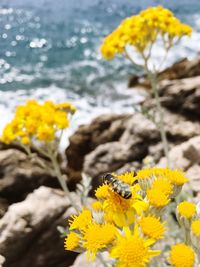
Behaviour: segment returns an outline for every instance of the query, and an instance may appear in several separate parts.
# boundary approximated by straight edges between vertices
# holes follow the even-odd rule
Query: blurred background
[[[136,72],[131,64],[120,57],[110,62],[101,58],[99,47],[104,37],[109,33],[126,17],[136,13],[150,5],[156,5],[161,4],[170,9],[184,22],[192,26],[194,30],[192,38],[184,39],[179,46],[175,47],[171,53],[167,63],[169,64],[185,56],[193,57],[199,51],[200,35],[200,0],[165,1],[141,0],[109,0],[55,0],[0,0],[0,112],[1,122],[0,131],[11,117],[16,105],[24,102],[27,98],[50,99],[57,101],[68,100],[72,102],[79,108],[75,118],[75,128],[79,123],[84,123],[99,114],[111,111],[117,112],[132,111],[134,104],[141,100],[142,95],[127,89],[127,82],[130,75]],[[156,57],[159,61],[159,48]]]
[[[16,106],[32,98],[39,100],[70,101],[78,108],[67,136],[74,132],[69,141],[69,145],[66,149],[68,138],[64,135],[61,145],[63,160],[58,157],[63,173],[67,174],[70,189],[75,189],[77,182],[81,181],[83,172],[92,178],[93,190],[101,180],[102,173],[112,172],[121,173],[132,170],[136,171],[149,165],[166,166],[160,135],[148,114],[132,113],[138,108],[150,108],[154,106],[151,98],[144,99],[147,94],[144,87],[140,90],[128,88],[128,81],[132,75],[141,73],[120,56],[109,62],[102,58],[99,49],[104,37],[116,28],[125,17],[133,15],[150,6],[161,5],[172,10],[179,19],[193,28],[192,37],[183,38],[180,44],[172,49],[166,63],[167,67],[176,61],[186,57],[194,61],[183,61],[161,77],[160,89],[161,101],[165,113],[164,121],[170,148],[170,158],[175,168],[182,169],[190,180],[190,185],[186,187],[187,193],[200,200],[200,126],[199,122],[200,110],[200,54],[196,56],[200,51],[200,0],[4,0],[0,0],[0,134],[6,123],[12,118]],[[63,244],[60,234],[67,225],[67,220],[73,211],[70,207],[69,198],[56,189],[61,187],[52,173],[42,167],[16,147],[3,145],[0,141],[0,255],[0,267],[5,257],[6,261],[3,267],[26,267],[101,266],[100,264],[92,265],[85,261],[85,255],[80,255],[75,262],[76,254],[69,251],[64,251]],[[163,52],[157,43],[155,59],[158,63]],[[49,167],[49,161],[39,156],[40,163]],[[79,203],[78,193],[75,199]],[[91,124],[86,124],[96,117]],[[81,123],[85,126],[78,127]]]

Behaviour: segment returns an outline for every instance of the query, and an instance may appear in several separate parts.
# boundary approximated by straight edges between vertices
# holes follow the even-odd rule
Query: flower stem
[[[161,135],[161,140],[162,140],[165,157],[166,157],[168,166],[170,167],[169,153],[169,149],[168,144],[167,137],[164,125],[164,118],[163,111],[161,106],[160,99],[157,88],[157,77],[156,73],[152,73],[147,67],[146,69],[147,73],[149,81],[150,81],[153,93],[155,98],[156,106],[157,111],[159,115],[159,121],[157,124],[159,130]]]
[[[54,155],[53,154],[49,155],[50,158],[52,163],[55,174],[61,186],[61,187],[69,199],[71,203],[71,204],[75,209],[78,213],[80,211],[79,207],[74,203],[76,203],[73,199],[67,186],[65,181],[64,176],[61,172],[59,165],[57,161],[57,157]]]
[[[155,120],[157,127],[160,132],[162,142],[163,146],[164,153],[167,160],[167,164],[169,168],[170,167],[169,150],[168,144],[167,137],[164,125],[164,116],[160,101],[160,98],[158,93],[157,82],[157,73],[156,71],[152,72],[149,68],[148,63],[148,58],[147,58],[143,55],[142,55],[144,62],[144,68],[151,86],[154,96],[156,104],[156,109],[159,116],[159,120],[157,123],[156,120]]]
[[[185,240],[185,244],[190,246],[191,245],[191,241],[190,232],[188,229],[184,228],[184,234]]]
[[[44,151],[41,149],[37,148],[37,151],[48,158],[51,161],[53,168],[48,168],[43,161],[41,161],[37,154],[31,152],[31,148],[28,146],[27,146],[20,144],[29,156],[30,158],[35,160],[40,166],[49,172],[53,175],[55,175],[57,178],[61,187],[69,199],[71,204],[78,213],[80,210],[78,206],[78,205],[74,204],[76,203],[73,199],[68,188],[66,184],[65,178],[60,169],[59,162],[58,164],[57,157],[57,153],[53,153],[55,152],[50,148],[48,151]]]

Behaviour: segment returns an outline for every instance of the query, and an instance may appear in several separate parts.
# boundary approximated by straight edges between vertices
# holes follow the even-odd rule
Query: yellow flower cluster
[[[186,178],[184,173],[178,170],[173,170],[166,168],[151,168],[149,169],[145,169],[137,172],[137,178],[139,183],[143,190],[148,190],[151,186],[151,189],[155,189],[155,188],[159,191],[163,192],[166,196],[175,197],[181,190],[183,185],[187,182],[188,182],[188,179]]]
[[[151,47],[154,42],[159,38],[161,38],[166,49],[169,49],[177,40],[186,35],[191,35],[192,30],[189,26],[180,22],[173,14],[170,10],[166,9],[161,6],[151,7],[141,12],[137,15],[127,18],[121,22],[117,29],[116,29],[109,35],[105,38],[103,43],[101,47],[101,52],[103,56],[107,59],[111,59],[118,53],[123,53],[127,45],[133,46],[138,53],[144,53],[145,48]]]
[[[86,250],[88,257],[94,259],[97,253],[105,251],[109,251],[109,256],[115,261],[115,266],[122,267],[146,267],[153,256],[159,255],[160,251],[153,249],[153,245],[165,237],[166,227],[167,222],[163,220],[163,208],[167,206],[174,194],[173,190],[177,184],[182,185],[187,181],[183,173],[176,170],[163,169],[159,168],[153,168],[139,171],[135,177],[133,172],[129,172],[119,175],[113,174],[114,180],[108,184],[104,184],[97,188],[95,193],[97,200],[92,203],[91,207],[84,208],[78,215],[72,216],[69,221],[70,225],[70,231],[65,240],[65,250],[83,251]],[[186,252],[183,257],[179,259],[180,255],[180,249],[171,249],[170,260],[174,267],[178,267],[185,261],[188,265],[192,267],[194,262],[194,252],[192,248],[185,248]],[[126,199],[118,190],[130,190],[132,194],[130,198]],[[192,216],[194,212],[190,204],[192,212],[181,213]],[[192,229],[198,229],[200,221],[196,221],[196,225]],[[147,184],[141,186],[140,179]],[[200,236],[200,231],[194,230],[196,234]],[[184,206],[182,208],[178,210],[184,210]],[[116,183],[118,187],[116,191]]]
[[[64,129],[69,126],[69,114],[73,114],[77,109],[71,104],[67,102],[56,104],[51,101],[45,101],[42,105],[35,100],[28,100],[25,105],[19,105],[16,110],[15,115],[12,121],[8,124],[6,126],[1,137],[1,141],[7,144],[14,142],[22,143],[23,145],[27,145],[35,140],[45,142],[50,142],[54,140],[56,136],[56,132]]]

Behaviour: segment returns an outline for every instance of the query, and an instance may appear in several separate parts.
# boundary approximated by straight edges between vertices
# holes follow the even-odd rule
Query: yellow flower
[[[112,217],[112,222],[121,227],[129,225],[134,222],[136,213],[137,214],[141,214],[142,212],[143,211],[147,209],[147,203],[143,201],[143,199],[137,193],[138,185],[131,187],[132,191],[132,197],[128,199],[124,199],[117,193],[110,190],[108,195],[106,199],[104,200],[103,205],[103,209],[106,215],[104,217],[109,219],[109,222]]]
[[[118,193],[112,191],[112,190],[109,185],[104,184],[97,189],[95,194],[97,198],[103,201],[103,207],[104,213],[105,211],[104,217],[107,222],[112,222],[119,226],[123,226],[131,224],[135,219],[135,215],[138,214],[147,209],[147,203],[143,201],[143,199],[137,193],[140,189],[140,188],[138,184],[131,187],[132,197],[128,199],[125,199],[121,197]]]
[[[162,170],[163,171],[165,169],[159,168],[149,168],[147,169],[139,170],[137,173],[137,179],[141,180],[146,179],[148,179],[152,177],[153,176],[157,176],[159,172],[160,174]]]
[[[7,144],[9,144],[14,141],[15,141],[16,137],[17,137],[15,133],[13,132],[12,125],[10,124],[8,124],[4,129],[3,133],[1,137],[1,141]]]
[[[25,145],[31,144],[30,143],[30,138],[27,136],[25,136],[21,138],[21,143]]]
[[[173,191],[173,187],[170,181],[166,179],[162,178],[159,178],[155,180],[154,181],[152,185],[152,188],[157,189],[157,190],[162,192],[167,196],[171,195]]]
[[[132,185],[136,180],[136,178],[134,176],[134,172],[132,171],[128,172],[127,172],[121,175],[117,175],[117,177],[120,181],[121,180],[126,183],[130,185]]]
[[[173,246],[172,247],[170,253],[170,257],[169,259],[171,263],[174,267],[193,267],[195,262],[195,254],[192,248],[191,247],[186,245],[182,243],[178,244],[177,244]]]
[[[200,219],[193,221],[192,224],[191,228],[193,233],[197,236],[200,237]]]
[[[45,124],[41,125],[40,125],[37,132],[37,137],[39,141],[52,142],[50,141],[54,140],[55,136],[55,130],[51,127]]]
[[[109,185],[105,184],[104,184],[100,186],[99,186],[95,192],[95,196],[100,199],[105,199],[109,196],[110,190],[110,189]]]
[[[179,186],[181,186],[187,182],[188,182],[188,179],[185,177],[184,173],[178,170],[168,170],[166,174],[168,179],[169,179],[172,184]]]
[[[77,109],[75,109],[77,108],[70,103],[68,102],[62,102],[64,103],[60,103],[55,106],[57,108],[55,109],[63,110],[67,112],[69,112],[73,114],[75,113]]]
[[[186,183],[188,180],[185,176],[183,172],[176,170],[171,170],[167,168],[149,168],[151,169],[146,169],[138,171],[136,178],[137,178],[143,190],[145,190],[149,189],[154,181],[155,180],[160,179],[164,179],[171,183],[173,187],[173,193],[171,197],[175,197],[180,191],[184,183]],[[171,191],[172,192],[169,185],[167,190]],[[167,186],[167,182],[165,182],[165,186]],[[160,181],[160,185],[161,187],[161,183]],[[164,188],[164,184],[162,187]]]
[[[51,101],[45,101],[44,104],[40,104],[35,100],[28,100],[25,105],[19,105],[16,109],[15,115],[13,119],[5,128],[2,135],[1,140],[8,144],[14,141],[21,142],[22,144],[26,144],[35,140],[49,142],[55,140],[56,136],[56,132],[69,126],[69,121],[67,116],[69,111],[73,115],[75,107],[71,106],[70,103],[59,103],[59,107]],[[27,139],[30,138],[30,140]]]
[[[162,192],[157,190],[156,188],[152,188],[147,191],[147,195],[149,202],[153,207],[157,208],[161,208],[165,206],[169,203],[170,200],[167,195]]]
[[[153,174],[153,169],[143,169],[145,170],[141,170],[137,172],[137,174],[136,178],[138,181],[138,182],[142,189],[143,190],[145,191],[151,188],[152,184],[156,177],[154,173]]]
[[[56,126],[60,129],[64,129],[68,127],[69,125],[69,120],[67,118],[66,113],[61,111],[57,111],[55,114],[55,117],[54,118]]]
[[[110,244],[112,243],[116,236],[117,231],[113,224],[102,224],[102,225],[95,223],[91,223],[84,231],[83,237],[84,243],[83,241],[83,246],[87,251],[87,258],[89,259],[91,255],[91,257],[93,261],[95,257],[98,250],[101,250],[105,248]]]
[[[160,251],[154,251],[150,249],[151,244],[152,246],[155,240],[149,239],[142,239],[139,235],[138,229],[135,225],[134,234],[132,234],[129,228],[124,228],[125,235],[118,235],[118,238],[115,243],[110,252],[110,256],[117,259],[117,262],[116,267],[146,267],[151,258],[151,257],[159,255]]]
[[[195,204],[187,201],[183,201],[185,202],[181,202],[177,207],[178,213],[181,214],[179,215],[188,219],[190,219],[194,216],[196,212],[196,208]]]
[[[46,100],[45,102],[44,100],[44,107],[47,108],[54,110],[56,108],[56,104],[53,104],[55,103],[50,100]]]
[[[163,238],[163,235],[166,229],[165,230],[165,226],[164,228],[165,223],[161,223],[159,218],[154,217],[154,216],[149,215],[145,217],[142,217],[139,222],[140,227],[141,227],[144,234],[150,238],[157,240]]]
[[[105,38],[102,45],[100,49],[103,56],[107,59],[112,59],[116,54],[120,53],[124,53],[126,46],[131,45],[135,48],[135,50],[141,54],[144,50],[150,46],[159,38],[163,40],[163,46],[170,48],[174,44],[176,43],[177,39],[182,37],[186,35],[191,35],[192,29],[187,25],[182,23],[174,16],[172,12],[160,6],[157,7],[151,7],[147,9],[142,11],[137,15],[128,18],[122,21],[120,25],[110,34]]]
[[[73,232],[70,232],[65,239],[64,246],[66,251],[67,250],[72,250],[72,251],[78,247],[79,245],[80,240],[80,236],[77,234]]]
[[[167,179],[173,184],[178,185],[182,185],[187,182],[188,182],[188,180],[185,176],[184,173],[178,170],[173,170],[166,168],[149,168],[151,169],[146,169],[138,171],[137,176],[138,179],[146,179],[147,177],[149,178],[153,176],[157,178],[163,178]]]
[[[36,120],[32,118],[27,118],[27,119],[24,124],[24,125],[26,129],[29,134],[35,134],[37,130],[37,128],[39,124],[38,120]]]
[[[54,126],[53,125],[55,122],[54,115],[55,117],[55,111],[52,109],[43,107],[41,110],[41,119],[43,122],[44,123],[50,126]]]
[[[89,224],[91,223],[92,219],[92,215],[90,210],[85,209],[78,215],[73,215],[69,220],[70,228],[68,229],[72,230],[76,229],[80,230],[84,230],[88,225]]]

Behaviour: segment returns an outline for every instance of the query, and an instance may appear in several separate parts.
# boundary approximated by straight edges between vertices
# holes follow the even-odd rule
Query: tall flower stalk
[[[150,83],[155,101],[156,112],[158,116],[158,120],[154,119],[156,125],[160,132],[164,153],[167,160],[168,166],[170,166],[169,151],[169,147],[164,122],[164,113],[161,106],[158,90],[158,74],[166,60],[168,53],[172,47],[178,43],[182,37],[190,35],[192,31],[191,27],[180,22],[171,11],[160,6],[156,7],[151,7],[142,11],[137,15],[125,19],[121,23],[114,31],[105,38],[101,47],[101,53],[106,59],[110,59],[114,58],[116,54],[121,54],[132,62],[131,63],[143,69]],[[164,51],[163,57],[160,58],[160,62],[157,67],[153,62],[153,52],[155,44],[159,41]],[[132,48],[135,53],[139,55],[140,61],[134,58],[134,56],[130,55],[129,48]]]

